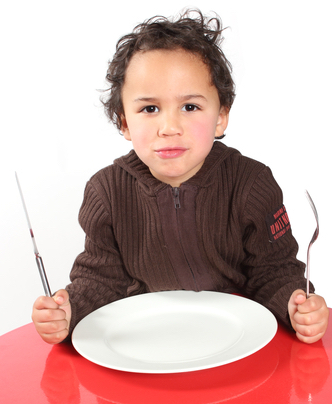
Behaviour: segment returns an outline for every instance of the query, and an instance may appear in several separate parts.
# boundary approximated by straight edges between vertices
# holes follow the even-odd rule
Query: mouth
[[[171,158],[176,158],[182,156],[188,149],[184,147],[165,147],[167,148],[163,148],[155,150],[155,153],[160,157],[164,159]]]

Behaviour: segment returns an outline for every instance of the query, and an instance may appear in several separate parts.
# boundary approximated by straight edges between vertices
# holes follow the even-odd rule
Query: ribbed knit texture
[[[298,246],[290,230],[276,242],[270,242],[265,218],[283,203],[281,190],[275,181],[269,168],[258,162],[243,156],[237,151],[216,141],[200,172],[180,186],[180,208],[175,210],[172,188],[153,177],[150,172],[133,151],[97,173],[87,184],[79,218],[80,223],[86,234],[85,251],[76,258],[71,274],[71,284],[67,286],[72,307],[72,320],[70,330],[85,316],[94,310],[113,301],[135,294],[165,290],[190,289],[240,293],[252,298],[270,309],[280,320],[289,325],[287,306],[291,293],[298,288],[305,289],[304,265],[296,259]]]

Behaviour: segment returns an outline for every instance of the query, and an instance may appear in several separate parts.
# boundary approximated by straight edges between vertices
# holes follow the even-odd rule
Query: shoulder
[[[92,216],[96,217],[100,214],[111,213],[111,204],[112,196],[116,187],[117,179],[119,175],[119,167],[114,163],[101,169],[94,174],[86,183],[84,191],[84,195],[79,217],[81,222],[84,219]]]
[[[84,197],[80,217],[85,216],[85,212],[89,213],[92,209],[106,212],[110,215],[115,206],[121,205],[121,201],[127,194],[126,190],[129,192],[132,188],[132,183],[136,181],[135,177],[139,171],[138,167],[143,165],[138,158],[135,152],[131,150],[128,154],[117,159],[111,164],[99,170],[87,181],[84,192]]]
[[[231,168],[237,169],[243,167],[247,168],[250,167],[256,167],[261,170],[267,166],[263,163],[249,157],[245,156],[238,150],[234,148],[225,145],[225,144],[216,141],[214,144],[209,156],[210,164],[214,162],[218,165],[226,165]]]
[[[223,154],[227,154],[227,158],[225,160],[228,164],[238,169],[238,168],[249,169],[247,168],[255,169],[255,171],[260,171],[267,167],[264,163],[244,155],[238,150],[234,148],[223,145],[225,146],[222,150]]]
[[[87,188],[95,189],[95,191],[102,194],[104,193],[109,194],[114,187],[120,182],[121,183],[130,170],[131,165],[138,160],[136,153],[133,150],[126,155],[116,159],[113,163],[103,168],[98,171],[91,177],[87,183]]]
[[[214,159],[215,163],[215,168],[219,171],[222,178],[227,179],[235,184],[236,183],[242,182],[246,184],[246,189],[248,189],[260,174],[264,172],[270,172],[269,168],[263,163],[249,157],[245,156],[238,150],[227,146],[220,142],[215,142],[215,143],[211,152],[212,160]]]
[[[219,174],[222,181],[231,185],[233,190],[237,196],[238,201],[247,208],[250,206],[259,204],[266,205],[265,209],[272,209],[278,206],[282,203],[283,197],[282,192],[272,173],[271,169],[263,163],[252,158],[242,155],[238,150],[228,147],[221,143],[216,148],[220,156],[225,156],[219,158]]]

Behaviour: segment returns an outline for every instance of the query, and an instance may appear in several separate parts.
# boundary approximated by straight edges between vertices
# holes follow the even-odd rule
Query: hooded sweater
[[[281,190],[268,167],[219,142],[215,142],[201,169],[177,189],[155,178],[133,150],[93,176],[86,185],[83,202],[79,215],[79,221],[86,235],[84,251],[76,258],[70,276],[71,282],[66,288],[69,293],[72,311],[70,332],[83,317],[102,306],[126,297],[143,293],[171,290],[213,291],[240,294],[248,297],[267,307],[280,320],[289,326],[288,301],[294,290],[307,288],[304,273],[305,265],[296,259],[298,245],[292,234]]]

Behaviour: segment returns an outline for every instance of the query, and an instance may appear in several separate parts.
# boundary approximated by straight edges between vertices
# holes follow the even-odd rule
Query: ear
[[[227,128],[229,119],[229,109],[226,108],[222,106],[219,113],[216,127],[215,136],[215,137],[219,137],[223,135]]]
[[[121,126],[120,131],[123,135],[125,139],[131,141],[130,131],[129,130],[126,119],[124,115],[122,115],[121,118]]]

